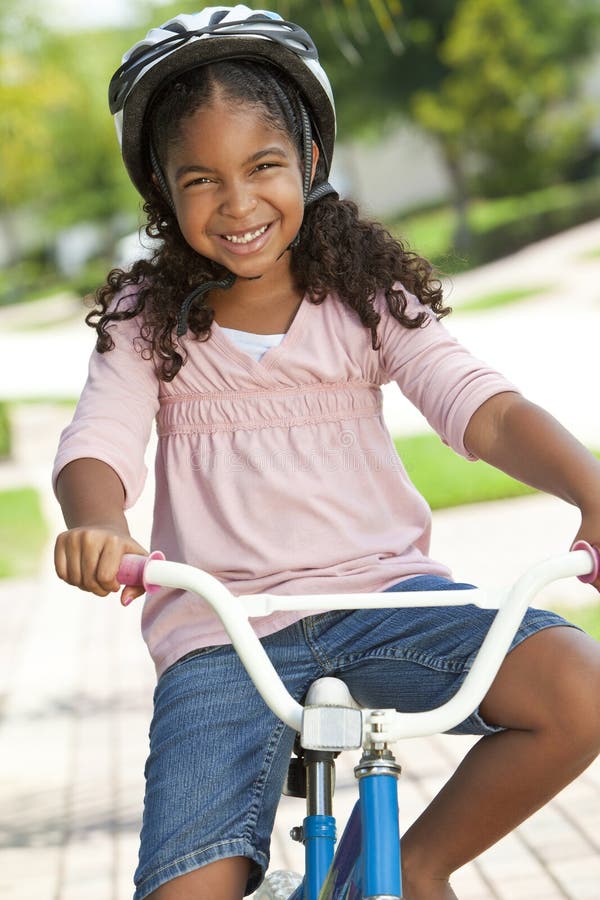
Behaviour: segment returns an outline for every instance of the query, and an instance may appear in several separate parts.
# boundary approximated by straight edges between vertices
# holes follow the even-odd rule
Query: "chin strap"
[[[183,301],[177,319],[177,328],[176,332],[178,337],[182,336],[186,333],[188,326],[188,319],[189,311],[193,302],[198,298],[214,288],[228,289],[232,287],[237,277],[234,273],[228,273],[225,277],[219,280],[213,280],[205,282],[193,290]]]

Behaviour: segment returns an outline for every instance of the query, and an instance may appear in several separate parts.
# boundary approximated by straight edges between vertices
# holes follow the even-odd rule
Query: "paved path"
[[[0,583],[0,867],[0,897],[12,900],[124,900],[131,897],[131,873],[135,863],[143,784],[142,776],[154,675],[139,634],[139,605],[122,610],[115,598],[88,598],[54,579],[49,546],[39,579]],[[598,358],[591,341],[598,332],[600,260],[574,261],[583,250],[600,248],[600,221],[530,249],[508,260],[456,279],[452,301],[458,307],[467,297],[517,283],[553,281],[553,292],[507,312],[456,316],[451,327],[464,340],[469,328],[479,355],[515,366],[511,376],[532,396],[544,403],[545,376],[556,386],[570,384],[574,373],[583,391],[550,396],[546,405],[563,418],[580,437],[600,447],[600,418],[584,396],[588,385],[598,383]],[[461,900],[538,898],[543,899],[600,900],[600,761],[513,834],[455,875],[454,883]],[[504,583],[532,562],[566,547],[577,525],[574,511],[550,497],[532,498],[435,513],[433,553],[451,564],[456,576],[486,583]],[[84,331],[78,324],[28,332],[14,320],[0,342],[5,364],[0,382],[0,396],[75,394],[85,368]],[[53,532],[61,527],[58,509],[47,491],[48,469],[60,427],[67,422],[69,410],[51,406],[20,409],[15,463],[0,468],[0,484],[33,484],[41,488]],[[404,768],[400,796],[404,828],[414,819],[472,744],[472,739],[443,736],[404,742],[398,754]],[[273,839],[273,867],[299,866],[298,847],[287,840],[287,831],[303,817],[302,802],[283,799]],[[38,377],[14,378],[10,354],[45,352],[49,344],[59,349],[52,368]],[[386,416],[394,431],[420,430],[424,425],[391,394],[386,400]],[[338,764],[337,810],[342,822],[351,805],[352,759]],[[547,604],[596,602],[592,590],[579,584],[544,597]],[[130,519],[135,533],[145,540],[151,507],[151,484]],[[522,353],[525,340],[529,364],[519,372],[515,349]],[[524,326],[520,345],[515,334],[515,322]],[[585,353],[574,342],[590,337]],[[571,334],[556,357],[558,342]],[[49,306],[49,316],[63,316]]]

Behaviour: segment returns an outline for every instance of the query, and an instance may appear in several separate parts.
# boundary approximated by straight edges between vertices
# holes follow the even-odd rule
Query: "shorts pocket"
[[[212,645],[196,649],[187,653],[178,660],[171,664],[161,675],[159,681],[161,681],[164,677],[189,661],[212,654],[226,645]]]

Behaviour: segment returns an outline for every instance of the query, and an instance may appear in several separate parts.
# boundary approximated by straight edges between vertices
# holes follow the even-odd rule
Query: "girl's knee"
[[[525,640],[509,654],[481,707],[483,717],[490,722],[507,728],[566,735],[573,749],[588,747],[600,752],[600,645],[585,633],[571,627],[554,627],[538,632]]]
[[[546,652],[550,654],[546,664],[542,668],[539,678],[545,682],[540,693],[540,714],[543,718],[544,727],[563,737],[571,752],[593,757],[600,752],[600,645],[588,635],[571,628],[556,628],[548,631]]]
[[[160,887],[149,895],[148,900],[186,900],[192,896],[197,900],[242,900],[250,871],[251,861],[244,857],[232,857],[219,860],[171,880]]]

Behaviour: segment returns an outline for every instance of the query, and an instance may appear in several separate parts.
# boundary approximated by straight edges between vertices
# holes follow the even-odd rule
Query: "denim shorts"
[[[154,713],[150,731],[150,753],[146,766],[146,790],[139,863],[135,876],[135,900],[141,900],[167,881],[221,858],[246,855],[252,862],[246,893],[256,890],[268,866],[270,836],[295,737],[293,731],[274,716],[257,693],[230,644],[194,651],[170,667],[159,679],[154,696]],[[300,702],[315,679],[328,675],[343,678],[356,700],[365,706],[415,711],[433,708],[447,701],[460,688],[495,613],[470,604],[465,606],[328,612],[307,617],[261,641],[291,694]],[[510,649],[543,628],[569,624],[553,612],[529,609]],[[435,576],[417,576],[393,586],[389,591],[473,588]],[[501,723],[486,724],[477,710],[453,731],[462,734],[485,735],[501,730]]]

